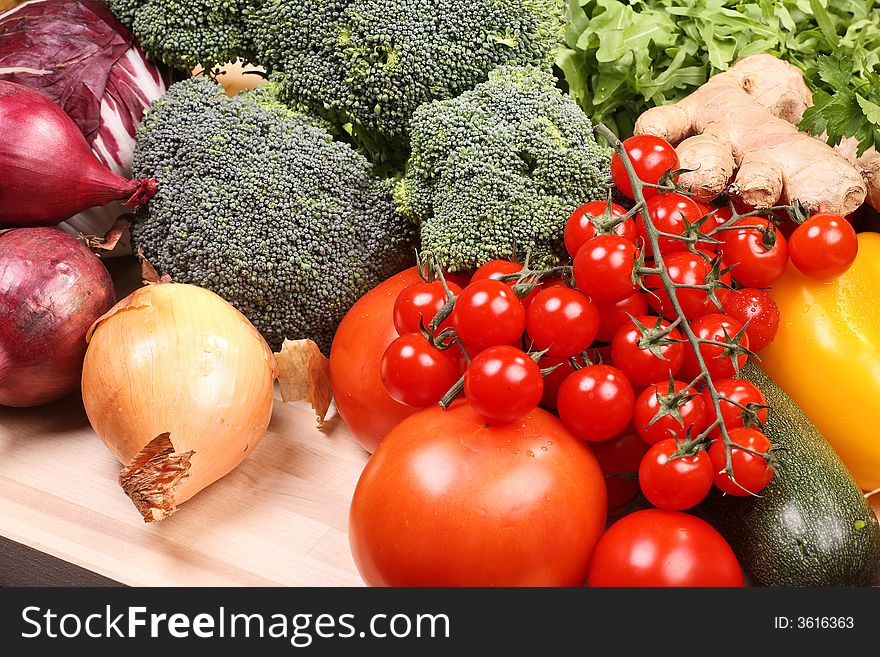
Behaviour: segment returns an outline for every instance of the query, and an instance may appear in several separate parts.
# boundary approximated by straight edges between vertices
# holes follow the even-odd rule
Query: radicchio
[[[120,176],[129,176],[137,128],[147,107],[164,93],[170,82],[167,72],[147,60],[131,32],[114,17],[104,4],[95,0],[32,0],[0,14],[0,79],[24,85],[41,92],[62,107],[77,125],[99,160]],[[72,234],[103,235],[112,227],[117,217],[126,212],[122,204],[114,203],[103,207],[90,209],[71,218],[60,226]],[[124,252],[124,246],[114,253]]]

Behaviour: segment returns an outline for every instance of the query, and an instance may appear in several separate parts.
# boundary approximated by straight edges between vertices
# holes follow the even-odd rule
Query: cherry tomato
[[[724,243],[722,247],[725,262],[730,265],[735,265],[731,272],[732,277],[742,286],[759,288],[769,286],[784,274],[788,261],[788,246],[784,235],[775,229],[769,220],[756,217],[749,217],[738,220],[734,225],[741,228],[721,232],[720,236]],[[760,226],[770,232],[766,239],[764,233],[753,226]]]
[[[647,201],[648,212],[654,226],[658,231],[678,235],[685,235],[686,222],[694,224],[705,214],[698,204],[688,197],[677,193],[669,193],[655,196]],[[677,251],[689,251],[687,242],[669,237],[659,236],[658,241],[661,252],[664,256]],[[637,235],[642,241],[646,255],[653,255],[653,250],[649,242],[644,223],[640,216],[636,224]],[[715,251],[716,244],[700,241],[697,248],[708,252]],[[699,232],[704,235],[714,229],[712,221],[706,221],[699,228]]]
[[[446,293],[440,280],[432,282],[421,282],[413,284],[402,290],[395,302],[393,312],[393,320],[396,329],[400,335],[420,332],[420,320],[426,327],[434,318],[436,314],[446,303]],[[457,296],[463,289],[454,283],[446,282],[451,293]],[[451,327],[451,316],[441,324],[438,331]]]
[[[624,139],[623,144],[625,150],[631,161],[638,179],[645,183],[658,184],[663,175],[670,171],[676,170],[680,168],[678,156],[673,146],[661,138],[649,135],[638,135]],[[633,200],[634,195],[631,183],[619,154],[615,153],[612,157],[611,170],[613,181],[622,194]],[[658,194],[657,189],[646,187],[642,190],[644,197],[648,199]]]
[[[663,258],[670,277],[677,285],[705,285],[711,272],[711,264],[698,254],[687,252],[675,252]],[[692,319],[704,314],[719,311],[706,290],[687,288],[678,288],[675,293],[686,319]],[[677,317],[675,310],[658,274],[650,274],[644,277],[645,286],[654,293],[648,294],[648,301],[651,307],[666,318],[671,320]],[[716,296],[723,305],[729,291],[720,287],[716,289]],[[730,274],[725,274],[720,278],[723,283],[730,285]],[[721,271],[726,266],[722,262]]]
[[[629,505],[638,495],[640,490],[638,480],[634,478],[637,474],[642,458],[648,449],[648,445],[633,430],[627,430],[620,435],[607,441],[591,442],[589,446],[597,459],[605,477],[608,499],[608,513],[620,511]]]
[[[683,512],[654,509],[646,509],[624,516],[608,529],[595,548],[589,571],[589,587],[743,587],[744,581],[737,559],[729,545],[719,533],[705,521]]]
[[[766,405],[766,401],[760,390],[749,381],[737,378],[714,380],[713,385],[720,396],[727,398],[719,401],[722,418],[728,431],[745,425],[742,408],[727,399],[747,407],[752,403],[761,406]],[[705,388],[702,395],[706,410],[706,427],[715,422],[717,417],[709,390]],[[756,408],[757,417],[763,425],[768,419],[768,408]],[[716,427],[710,432],[710,436],[718,438],[721,434],[720,427]]]
[[[476,270],[471,278],[471,282],[490,279],[495,280],[507,275],[521,273],[523,266],[514,262],[503,260],[492,260],[483,265]],[[527,307],[541,288],[539,284],[528,294],[520,299],[524,307]],[[512,280],[506,283],[509,287],[513,288],[518,281]]]
[[[631,320],[620,327],[611,342],[611,360],[627,377],[632,384],[642,387],[657,381],[668,380],[670,375],[675,375],[681,367],[684,356],[684,346],[680,341],[682,337],[678,330],[673,328],[665,338],[651,337],[670,327],[669,321],[661,320],[659,328],[655,328],[657,318],[644,315],[633,319],[647,328],[644,332]],[[651,351],[652,347],[660,356]]]
[[[560,387],[557,399],[559,416],[570,431],[579,438],[590,441],[598,441],[607,440],[621,433],[631,421],[634,403],[634,394],[631,384],[620,370],[609,365],[597,364],[582,368],[567,377]]]
[[[668,381],[659,381],[642,391],[635,402],[634,419],[635,428],[641,438],[648,444],[653,445],[670,438],[684,439],[690,431],[691,438],[696,438],[708,426],[705,400],[698,394],[691,396],[686,395],[678,400],[671,399],[687,389],[687,383],[680,381],[673,381],[673,392],[670,394]],[[675,415],[667,414],[654,421],[663,406],[673,411],[676,407],[681,417],[681,423]]]
[[[680,450],[674,438],[667,438],[653,445],[644,456],[639,466],[639,485],[647,500],[657,508],[675,511],[679,511],[691,508],[703,500],[711,489],[714,478],[713,466],[709,455],[702,449],[693,455],[670,458]]]
[[[543,377],[543,392],[540,404],[543,408],[556,411],[558,391],[562,383],[575,369],[570,363],[568,358],[560,358],[544,356],[538,360],[538,365],[541,370],[555,366],[554,370]]]
[[[597,235],[595,222],[601,223],[606,220],[605,216],[609,209],[609,203],[600,201],[594,201],[582,205],[573,212],[566,224],[563,236],[566,250],[573,259],[582,245]],[[614,232],[618,235],[634,243],[636,239],[636,231],[633,219],[629,218],[616,226]],[[607,220],[625,215],[627,210],[614,203],[610,203],[610,216]]]
[[[537,406],[543,394],[543,381],[539,367],[535,361],[521,350],[511,346],[502,345],[486,349],[475,356],[466,369],[464,377],[464,390],[466,398],[474,410],[489,423],[500,424],[513,421],[522,418]]]
[[[471,282],[458,296],[453,313],[453,328],[472,357],[488,347],[518,343],[525,328],[525,309],[510,287],[496,280],[484,279]]]
[[[746,330],[750,343],[750,349],[755,352],[759,352],[774,340],[778,329],[780,318],[780,312],[776,303],[767,291],[751,288],[746,288],[730,292],[724,303],[724,312],[744,326],[749,322]]]
[[[473,274],[469,271],[456,271],[454,272],[444,271],[444,278],[447,283],[453,283],[462,289],[468,285]]]
[[[725,446],[721,439],[717,439],[712,442],[709,452],[715,474],[714,485],[723,491],[734,496],[745,496],[758,493],[766,487],[773,478],[773,471],[764,458],[735,447],[731,448],[731,459],[735,483],[729,476],[725,470],[727,463]],[[761,432],[751,428],[740,427],[729,431],[728,435],[733,443],[762,454],[766,454],[771,446],[769,439]]]
[[[718,313],[714,313],[701,316],[691,322],[691,328],[698,339],[724,343],[732,341],[742,328],[741,324],[728,316]],[[735,377],[748,360],[748,355],[744,353],[736,355],[735,363],[727,347],[721,345],[701,344],[699,348],[710,376],[715,379]],[[685,349],[684,360],[681,372],[689,379],[696,377],[700,371],[694,350],[688,345]],[[741,337],[739,344],[744,348],[748,349],[750,345],[747,333]]]
[[[372,453],[387,433],[404,418],[415,412],[415,408],[399,403],[389,396],[381,380],[380,370],[382,357],[386,349],[398,335],[393,323],[393,307],[400,292],[408,286],[422,281],[416,268],[412,267],[388,279],[362,296],[345,315],[333,339],[329,361],[331,385],[337,410],[351,433],[365,450]]]
[[[382,357],[380,373],[382,381],[389,395],[398,402],[415,407],[422,407],[437,403],[459,378],[460,374],[458,354],[451,349],[442,350],[435,347],[420,333],[408,333],[394,340],[385,351]]]
[[[465,402],[456,402],[446,412],[438,406],[420,411],[393,429],[366,465],[354,492],[349,515],[349,540],[354,561],[365,583],[372,586],[581,586],[585,580],[594,546],[605,527],[607,503],[604,480],[598,464],[587,446],[573,437],[556,417],[538,408],[518,422],[490,426]]]
[[[593,238],[581,247],[574,260],[573,270],[576,286],[596,302],[616,302],[632,296],[636,291],[632,281],[633,270],[637,251],[633,243],[617,235],[601,235]]]
[[[648,315],[648,303],[647,296],[641,293],[637,293],[618,302],[604,302],[595,304],[600,316],[599,326],[596,335],[597,340],[610,343],[620,327],[630,322],[630,316],[638,317]]]
[[[589,298],[577,290],[561,287],[557,287],[541,291],[526,310],[526,329],[535,351],[547,349],[547,356],[568,357],[582,353],[592,343],[595,338],[599,323],[599,313]]]
[[[856,257],[858,250],[858,243],[856,234],[850,223],[838,215],[822,213],[811,217],[798,227],[791,236],[789,245],[791,258],[797,269],[807,276],[820,280],[828,280],[839,276],[849,269]]]

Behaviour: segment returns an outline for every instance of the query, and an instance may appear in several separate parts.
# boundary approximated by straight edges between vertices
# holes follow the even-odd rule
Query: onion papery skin
[[[0,200],[0,228],[44,226],[54,225],[86,209],[120,200],[133,207],[143,205],[156,193],[157,185],[153,179],[130,180],[113,173],[96,158],[80,131],[66,113],[40,93],[17,84],[0,80]]]
[[[177,506],[231,471],[253,451],[265,433],[271,418],[277,370],[274,355],[261,335],[245,317],[216,294],[192,285],[159,283],[136,290],[97,321],[90,332],[82,379],[83,401],[91,425],[114,456],[124,465],[119,482],[147,521],[160,520],[176,512]]]
[[[59,399],[78,389],[87,345],[86,334],[93,322],[109,309],[116,300],[110,275],[98,257],[83,244],[56,228],[30,228],[0,231],[0,405],[20,407],[39,406]]]

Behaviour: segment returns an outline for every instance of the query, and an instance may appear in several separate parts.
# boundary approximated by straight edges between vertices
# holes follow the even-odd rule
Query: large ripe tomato
[[[682,512],[653,509],[647,509],[630,514],[617,521],[602,537],[594,552],[589,572],[589,586],[597,587],[743,587],[744,581],[738,561],[729,545],[717,531],[703,520]]]
[[[519,421],[490,427],[464,402],[456,402],[447,412],[436,406],[419,412],[395,427],[367,464],[355,489],[349,517],[350,544],[357,568],[367,585],[402,586],[578,586],[584,583],[593,549],[606,524],[606,492],[602,472],[589,448],[572,436],[557,418],[538,408]]]
[[[330,375],[333,394],[338,412],[352,434],[368,452],[374,451],[387,432],[418,409],[401,404],[390,397],[381,381],[380,366],[385,349],[399,336],[393,324],[393,308],[399,293],[408,286],[422,281],[415,266],[388,279],[370,291],[357,301],[342,320],[335,335],[330,352]]]

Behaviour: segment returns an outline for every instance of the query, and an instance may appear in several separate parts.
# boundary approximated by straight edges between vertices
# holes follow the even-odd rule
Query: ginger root
[[[723,192],[753,207],[767,207],[779,203],[800,202],[809,212],[829,212],[845,215],[855,210],[864,202],[867,192],[865,181],[853,164],[826,144],[797,129],[794,124],[811,102],[811,93],[798,69],[770,55],[762,54],[743,58],[728,70],[714,76],[696,91],[676,104],[652,108],[643,113],[636,123],[635,134],[649,134],[661,137],[675,145],[682,167],[695,170],[679,176],[679,184],[701,201],[707,202]]]

